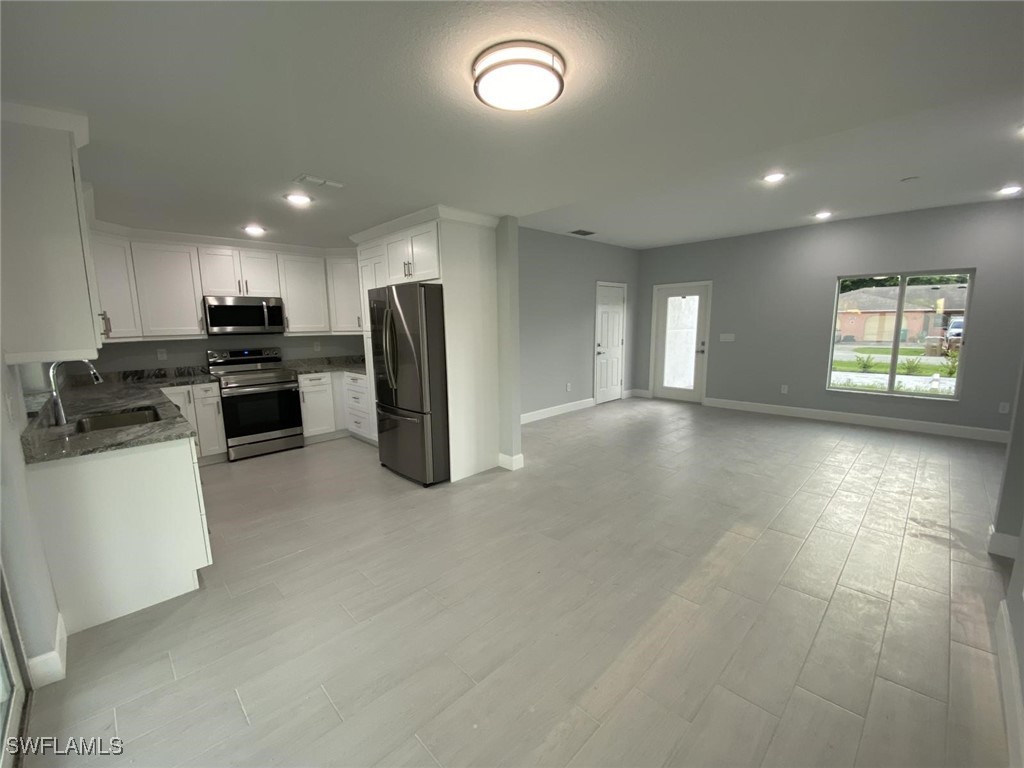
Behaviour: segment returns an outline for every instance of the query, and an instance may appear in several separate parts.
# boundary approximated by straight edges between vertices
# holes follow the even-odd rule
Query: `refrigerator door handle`
[[[387,307],[384,314],[383,329],[383,347],[385,372],[387,381],[390,388],[397,389],[397,383],[392,368],[391,335],[391,328],[393,321],[391,308]]]
[[[420,420],[410,417],[402,416],[383,410],[379,407],[377,407],[377,414],[386,418],[415,423],[420,423]]]

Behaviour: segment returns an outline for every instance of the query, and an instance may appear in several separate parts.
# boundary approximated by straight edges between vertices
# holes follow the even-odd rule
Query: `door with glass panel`
[[[25,690],[21,677],[11,634],[4,610],[0,609],[0,727],[2,738],[1,746],[6,747],[9,738],[19,735],[19,731],[25,699]],[[6,768],[14,764],[14,755],[4,747],[0,753],[0,768]],[[0,593],[4,590],[5,586],[0,575]]]
[[[654,286],[654,342],[652,395],[656,397],[696,402],[700,402],[704,395],[711,286],[708,282]]]

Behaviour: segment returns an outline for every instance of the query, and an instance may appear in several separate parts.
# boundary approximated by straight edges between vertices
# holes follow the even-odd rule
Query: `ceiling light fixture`
[[[308,195],[301,193],[291,193],[285,196],[285,200],[294,207],[301,208],[309,207],[313,199]]]
[[[998,190],[998,194],[1004,196],[1012,196],[1021,193],[1022,189],[1021,185],[1015,184],[1009,184]]]
[[[563,92],[565,67],[564,60],[556,50],[547,45],[530,41],[509,41],[489,47],[476,58],[473,65],[474,91],[478,99],[489,106],[506,111],[525,111],[539,108],[554,102]]]
[[[253,237],[261,237],[267,232],[263,227],[258,224],[252,223],[245,226],[244,229],[245,233]]]
[[[762,180],[769,184],[776,184],[784,180],[788,175],[782,172],[773,172],[764,176]]]
[[[827,210],[822,210],[813,215],[817,220],[822,221],[829,219],[832,215],[832,212]]]

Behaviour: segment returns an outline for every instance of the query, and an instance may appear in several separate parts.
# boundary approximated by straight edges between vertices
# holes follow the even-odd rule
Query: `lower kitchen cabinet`
[[[375,442],[377,438],[376,425],[375,405],[371,398],[367,385],[367,379],[365,375],[346,371],[334,375],[338,380],[335,385],[340,391],[336,395],[343,409],[345,426],[350,432]]]
[[[161,392],[176,405],[181,413],[198,432],[195,404],[192,387],[187,385],[162,388]],[[194,440],[196,450],[201,453],[198,435]]]
[[[222,410],[221,399],[218,391],[217,395],[204,397],[195,396],[195,423],[198,433],[200,456],[207,457],[227,452],[225,431]]]
[[[300,375],[299,379],[300,389],[300,401],[303,424],[303,436],[308,437],[331,433],[337,430],[334,409],[334,399],[332,390],[330,373]]]

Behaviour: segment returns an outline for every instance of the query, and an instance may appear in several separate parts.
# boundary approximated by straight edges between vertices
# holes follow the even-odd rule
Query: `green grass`
[[[833,360],[832,371],[844,372],[889,374],[889,359],[882,361],[874,361],[867,371],[862,370],[856,361]],[[936,373],[946,377],[946,367],[941,364],[933,364],[922,361],[918,369],[913,375],[929,377]],[[901,375],[906,375],[898,368],[897,373]]]
[[[862,355],[880,355],[891,356],[891,348],[859,347],[855,347],[852,352]],[[924,347],[916,346],[912,347],[902,346],[899,351],[901,356],[923,356],[925,352]],[[845,349],[843,346],[838,348]]]

